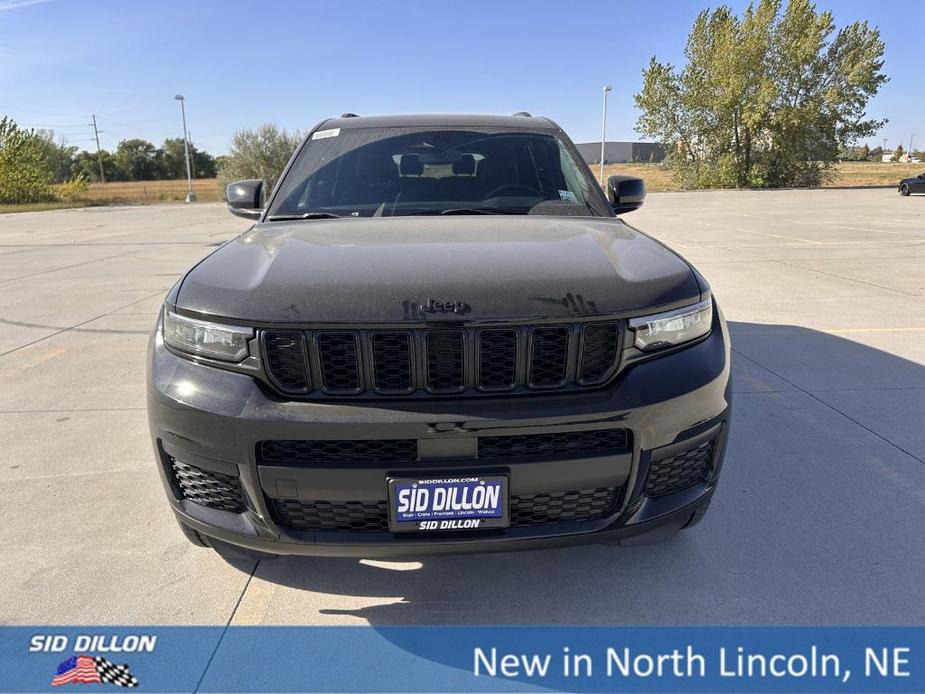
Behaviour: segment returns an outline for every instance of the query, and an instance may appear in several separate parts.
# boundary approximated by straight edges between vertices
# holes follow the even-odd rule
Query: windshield
[[[267,220],[332,216],[370,217],[433,214],[524,214],[610,216],[610,211],[584,163],[579,161],[553,130],[528,132],[507,128],[474,128],[470,129],[393,127],[317,130],[305,145],[283,181],[268,214]]]

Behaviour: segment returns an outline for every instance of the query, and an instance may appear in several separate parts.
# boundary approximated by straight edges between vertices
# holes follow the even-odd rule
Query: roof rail
[[[358,117],[358,115],[354,113],[348,112],[344,112],[346,113],[342,113],[340,117],[343,118],[353,118]]]
[[[516,117],[518,116],[523,117],[532,117],[532,114],[528,112],[524,111],[520,111],[515,113],[512,115]]]

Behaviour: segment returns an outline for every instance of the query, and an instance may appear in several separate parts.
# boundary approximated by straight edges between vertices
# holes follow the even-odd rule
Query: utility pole
[[[189,140],[186,123],[185,114],[185,101],[184,96],[178,94],[174,98],[180,102],[183,127],[188,185],[188,194],[186,200],[187,203],[195,202],[196,197],[192,189],[192,174],[190,153]]]
[[[602,134],[601,141],[600,170],[600,184],[603,189],[604,186],[605,147],[606,139],[606,125],[607,103],[607,95],[612,89],[611,85],[606,85],[602,88],[603,96]]]
[[[913,144],[915,135],[914,133],[910,134],[909,154],[909,158],[911,159],[913,154]]]
[[[98,154],[98,159],[100,174],[100,179],[101,183],[105,183],[104,169],[102,160],[100,143],[99,138],[99,132],[97,126],[97,122],[94,114],[92,114],[92,126],[94,129],[96,143]]]
[[[887,138],[883,138],[883,144],[882,151],[885,153],[887,149],[887,144],[888,140]]]

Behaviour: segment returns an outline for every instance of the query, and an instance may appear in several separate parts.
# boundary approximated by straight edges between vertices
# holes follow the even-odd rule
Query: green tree
[[[161,178],[161,168],[158,160],[156,147],[146,140],[134,138],[121,141],[118,146],[114,156],[115,162],[124,180],[136,181],[141,180],[155,180]]]
[[[33,130],[23,130],[11,119],[5,117],[0,120],[0,203],[28,203],[54,200],[54,190],[52,186],[52,173],[45,155],[42,137]]]
[[[197,178],[216,178],[218,169],[215,157],[204,151],[193,149],[193,162],[194,176]]]
[[[879,162],[881,161],[883,153],[883,147],[878,146],[872,149],[871,149],[868,157],[868,161]]]
[[[293,152],[303,138],[302,134],[297,131],[290,133],[272,124],[266,124],[255,130],[248,129],[237,131],[234,136],[229,154],[224,158],[219,173],[219,182],[223,189],[229,183],[235,180],[254,178],[264,179],[272,189]]]
[[[899,144],[895,149],[891,158],[891,162],[900,162],[902,157],[905,153],[902,144]]]
[[[72,176],[81,177],[91,182],[99,182],[99,162],[101,156],[106,181],[115,181],[123,179],[111,152],[102,149],[98,156],[97,152],[80,151],[75,155],[72,167]]]
[[[183,138],[168,138],[158,150],[157,154],[162,174],[166,179],[183,179],[187,177],[186,164],[186,155]],[[192,174],[194,178],[214,178],[217,174],[217,168],[214,157],[206,152],[198,150],[192,143],[190,149],[192,167]]]
[[[53,130],[37,130],[36,134],[39,138],[47,164],[52,173],[52,179],[54,183],[61,183],[71,179],[74,159],[78,149],[76,146],[69,146],[63,136],[56,141]]]
[[[865,143],[858,152],[858,161],[869,161],[871,152],[869,146]]]
[[[161,172],[164,177],[170,179],[177,179],[186,178],[186,163],[184,142],[183,138],[167,138],[157,152],[157,156]]]
[[[725,6],[698,14],[685,47],[686,66],[680,70],[653,57],[643,73],[643,88],[634,98],[641,113],[636,128],[641,134],[663,141],[680,182],[693,187],[707,187],[816,185],[822,181],[844,147],[861,138],[874,134],[884,122],[864,118],[867,102],[887,79],[881,72],[884,47],[878,31],[859,21],[836,32],[831,12],[818,13],[810,0],[791,0],[783,10],[780,0],[762,0],[747,7],[740,18]]]

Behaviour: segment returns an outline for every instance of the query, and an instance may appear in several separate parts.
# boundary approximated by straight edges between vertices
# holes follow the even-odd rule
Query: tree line
[[[43,202],[76,198],[86,189],[88,183],[100,181],[100,163],[105,181],[137,181],[187,178],[184,142],[182,138],[167,138],[160,147],[140,138],[123,139],[114,151],[88,152],[68,144],[65,138],[56,138],[54,131],[21,128],[11,118],[3,117],[0,121],[0,204]],[[222,158],[213,156],[190,145],[192,175],[197,178],[216,178]]]
[[[187,178],[184,138],[167,138],[159,147],[144,139],[134,138],[120,141],[115,150],[79,151],[77,147],[69,145],[64,137],[56,140],[53,130],[35,130],[36,135],[52,172],[53,183],[61,183],[76,177],[83,177],[88,181],[97,183],[100,179],[100,161],[106,181],[136,181],[174,179],[183,179]],[[217,175],[218,159],[190,144],[191,173],[194,178],[213,178]]]

